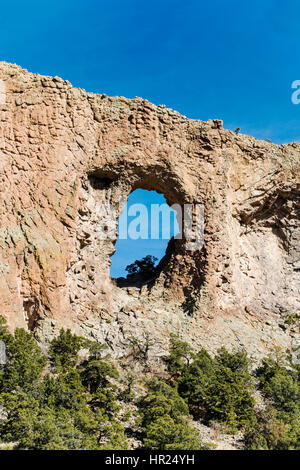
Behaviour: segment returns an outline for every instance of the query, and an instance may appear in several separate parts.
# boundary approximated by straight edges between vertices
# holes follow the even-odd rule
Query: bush
[[[0,334],[4,339],[6,336],[6,346],[8,361],[4,373],[1,374],[0,379],[0,392],[3,391],[10,392],[16,389],[21,389],[28,392],[33,390],[41,379],[41,375],[46,365],[46,358],[42,353],[41,349],[31,333],[27,332],[23,329],[16,328],[14,336],[7,336],[6,327],[2,325],[0,328]]]
[[[146,381],[146,393],[135,402],[133,391],[134,377],[129,373],[127,388],[119,390],[119,374],[104,346],[96,342],[83,339],[63,329],[51,342],[48,355],[44,355],[33,335],[22,329],[16,329],[14,335],[9,332],[4,320],[0,316],[0,338],[6,344],[7,364],[0,371],[0,433],[3,444],[14,442],[15,448],[38,450],[62,449],[66,450],[87,449],[128,449],[128,444],[122,420],[126,414],[120,412],[124,401],[131,407],[138,406],[141,437],[144,448],[163,450],[192,450],[203,448],[199,434],[189,423],[189,413],[206,424],[217,422],[227,426],[233,433],[241,429],[244,433],[244,441],[246,449],[289,450],[300,449],[300,369],[298,364],[293,363],[291,356],[275,351],[275,355],[263,359],[256,370],[250,374],[250,361],[245,351],[229,352],[222,347],[213,358],[204,348],[197,352],[175,335],[171,335],[169,354],[165,359],[169,373],[166,381],[155,379]],[[259,410],[255,407],[254,394],[254,376],[264,401]],[[146,346],[137,348],[147,357],[150,341],[146,338]],[[80,360],[80,349],[85,349],[85,358]]]
[[[158,259],[153,256],[149,255],[139,260],[137,260],[133,263],[127,266],[125,269],[128,273],[127,278],[129,278],[138,275],[144,280],[148,280],[152,278],[156,271],[155,264],[156,263]]]
[[[0,404],[3,408],[4,419],[0,422],[0,432],[3,442],[16,442],[17,449],[49,450],[60,449],[64,450],[87,449],[128,449],[127,440],[118,416],[120,408],[117,402],[119,392],[116,386],[110,382],[110,378],[117,378],[118,374],[116,369],[111,363],[108,355],[103,355],[104,347],[97,343],[84,340],[62,329],[58,337],[51,342],[48,357],[44,356],[33,335],[22,329],[16,329],[14,336],[9,334],[6,325],[1,320],[0,329],[0,337],[5,339],[8,355],[8,362],[0,377]],[[83,346],[89,350],[89,357],[84,361],[80,361],[78,353]],[[45,373],[47,369],[51,372]]]
[[[262,363],[257,369],[255,373],[259,381],[259,389],[274,411],[275,418],[287,426],[287,435],[286,440],[288,441],[290,449],[300,449],[300,386],[299,365],[291,363],[288,356],[277,352],[276,356],[272,355],[263,359]]]
[[[185,399],[194,418],[200,419],[207,424],[214,419],[226,423],[232,432],[244,427],[254,420],[254,399],[252,395],[253,386],[249,368],[250,362],[245,352],[230,353],[223,348],[219,350],[217,355],[213,359],[204,348],[197,353],[192,353],[187,344],[173,337],[170,344],[170,353],[166,360],[169,371],[175,379],[179,394]],[[176,366],[178,371],[176,374]]]
[[[51,364],[54,370],[59,370],[65,367],[75,366],[77,362],[78,358],[78,353],[81,348],[83,344],[83,339],[71,333],[70,329],[65,330],[62,328],[58,337],[53,339],[51,342],[49,350],[49,355]]]
[[[196,430],[190,427],[185,419],[175,421],[169,415],[165,415],[154,420],[146,429],[144,441],[144,447],[159,450],[197,450],[201,449],[200,435]]]
[[[143,435],[143,444],[147,448],[162,450],[173,450],[177,449],[186,450],[192,449],[195,450],[201,448],[200,436],[198,432],[189,426],[187,421],[188,409],[186,404],[175,389],[163,382],[156,379],[153,379],[147,383],[148,393],[138,401],[139,410],[141,418],[141,424]]]
[[[244,443],[247,450],[286,450],[289,448],[288,427],[281,421],[277,419],[275,410],[269,405],[264,409],[256,411],[255,415],[255,419],[251,426],[248,426],[245,432],[244,439]]]

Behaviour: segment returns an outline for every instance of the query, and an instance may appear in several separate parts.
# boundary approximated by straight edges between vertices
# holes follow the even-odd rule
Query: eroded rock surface
[[[300,144],[277,145],[225,130],[220,120],[191,120],[164,106],[156,106],[141,98],[128,99],[88,93],[57,77],[47,77],[29,73],[17,66],[1,62],[0,67],[0,201],[0,313],[6,317],[11,328],[21,326],[31,329],[41,338],[49,338],[61,326],[70,327],[79,333],[107,342],[116,356],[121,356],[131,334],[141,338],[147,333],[153,338],[152,355],[156,357],[164,353],[170,331],[178,332],[184,339],[212,350],[224,344],[228,346],[245,346],[252,355],[263,354],[275,343],[287,348],[298,337],[299,325],[285,326],[286,316],[299,313],[300,227],[299,219],[300,203]],[[116,222],[111,215],[111,207],[119,217],[119,201],[136,188],[151,189],[163,193],[169,204],[197,203],[205,206],[204,248],[195,252],[187,251],[184,239],[171,242],[157,278],[148,286],[118,288],[110,278],[109,269],[117,234]],[[107,237],[99,237],[100,227],[104,227]]]

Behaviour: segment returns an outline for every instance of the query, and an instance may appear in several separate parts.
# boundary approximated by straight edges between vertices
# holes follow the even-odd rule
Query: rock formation
[[[6,317],[11,328],[19,326],[29,328],[41,339],[47,339],[61,326],[70,327],[78,333],[107,342],[116,356],[121,356],[129,335],[153,337],[153,358],[163,354],[169,333],[176,332],[192,343],[214,349],[220,345],[245,346],[252,355],[264,354],[274,343],[287,347],[298,338],[298,326],[285,327],[285,318],[299,313],[300,226],[299,220],[300,204],[300,144],[277,145],[223,129],[221,120],[202,121],[189,119],[162,105],[156,106],[141,98],[108,97],[73,88],[68,81],[29,73],[18,66],[1,62],[0,67],[0,304],[0,313]],[[163,193],[169,204],[197,203],[205,206],[204,248],[196,252],[188,251],[183,240],[171,241],[159,273],[150,285],[119,288],[110,278],[109,269],[117,234],[116,220],[111,216],[111,206],[119,216],[119,202],[137,188],[150,189]],[[107,237],[99,237],[99,226],[106,228]]]

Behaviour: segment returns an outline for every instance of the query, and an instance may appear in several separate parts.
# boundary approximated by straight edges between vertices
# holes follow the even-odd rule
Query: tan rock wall
[[[169,204],[197,203],[205,205],[205,229],[204,246],[200,252],[188,252],[183,241],[176,241],[169,249],[160,274],[151,290],[143,288],[135,294],[137,301],[142,297],[147,311],[160,297],[166,309],[183,304],[195,295],[195,315],[201,317],[209,308],[211,317],[216,319],[225,314],[253,315],[259,317],[270,313],[280,315],[290,311],[299,312],[299,266],[300,260],[299,195],[300,144],[277,145],[222,129],[221,121],[201,121],[188,119],[174,111],[139,98],[129,99],[88,93],[61,79],[31,74],[15,65],[0,63],[1,97],[5,96],[0,105],[0,308],[11,326],[28,326],[33,330],[49,325],[64,325],[80,329],[85,322],[106,322],[104,338],[111,334],[107,322],[121,311],[128,300],[128,291],[116,287],[109,277],[110,260],[117,236],[117,228],[105,206],[111,205],[117,209],[119,200],[137,188],[153,189],[164,194]],[[99,225],[105,220],[110,237],[106,240],[99,239]]]

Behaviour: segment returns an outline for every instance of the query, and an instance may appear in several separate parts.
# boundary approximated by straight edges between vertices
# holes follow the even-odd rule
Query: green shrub
[[[287,450],[289,447],[288,426],[278,419],[277,420],[275,410],[269,405],[264,409],[255,412],[255,419],[253,423],[247,427],[244,437],[244,442],[246,449],[251,450]]]
[[[199,433],[194,429],[188,425],[187,417],[188,413],[188,407],[183,399],[181,398],[176,390],[162,381],[156,379],[152,379],[147,384],[148,390],[147,394],[138,401],[139,410],[141,418],[141,424],[143,435],[143,444],[147,448],[162,450],[173,450],[178,449],[187,450],[192,449],[196,450],[201,448],[201,441]]]
[[[78,358],[78,354],[83,344],[83,339],[71,333],[70,329],[64,330],[63,327],[60,331],[59,336],[53,339],[50,344],[49,353],[50,362],[54,370],[60,370],[66,366],[67,368],[76,365]]]
[[[50,346],[48,358],[44,356],[33,335],[22,329],[16,329],[14,336],[9,333],[3,319],[0,323],[0,338],[4,340],[7,348],[8,363],[0,374],[0,402],[5,416],[0,423],[0,434],[3,442],[16,442],[15,447],[19,449],[44,450],[109,449],[128,449],[127,439],[119,419],[118,388],[110,382],[110,378],[118,378],[117,369],[110,363],[109,355],[103,355],[104,347],[94,342],[84,340],[62,329],[58,337],[53,339]],[[81,362],[78,354],[81,347],[85,347],[89,352],[89,357]],[[46,367],[51,371],[46,373]]]
[[[300,449],[300,382],[299,365],[291,363],[289,356],[277,353],[275,357],[271,355],[263,360],[261,364],[255,372],[256,376],[259,381],[259,388],[264,397],[274,409],[276,419],[284,423],[287,427],[287,438],[290,449]]]
[[[252,394],[253,388],[252,379],[249,372],[250,362],[245,351],[230,353],[223,347],[213,359],[206,350],[202,349],[197,353],[193,353],[188,345],[177,338],[172,336],[170,344],[170,352],[166,360],[169,372],[174,379],[180,395],[185,399],[194,418],[200,419],[207,424],[212,420],[217,420],[227,425],[231,431],[235,431],[246,426],[254,420],[254,406],[255,402]]]

